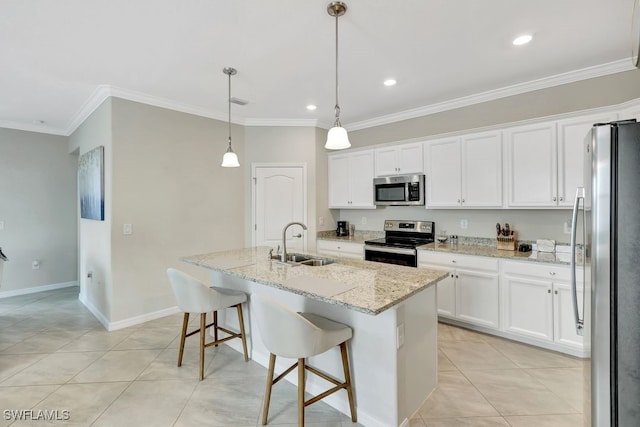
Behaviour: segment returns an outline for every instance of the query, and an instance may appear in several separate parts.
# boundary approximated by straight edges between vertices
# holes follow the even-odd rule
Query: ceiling
[[[247,106],[232,105],[232,121],[248,125],[313,125],[331,127],[335,101],[335,19],[326,14],[327,0],[282,0],[272,4],[263,0],[25,0],[0,2],[0,126],[69,135],[106,96],[117,96],[227,121],[227,77],[221,70],[229,65],[239,71],[232,79],[232,96],[249,101]],[[399,1],[345,0],[349,11],[339,19],[340,117],[345,128],[355,129],[548,86],[631,69],[630,29],[633,0],[405,0]],[[522,33],[533,33],[533,42],[516,48],[510,41]],[[381,83],[391,76],[399,82],[391,88]],[[318,105],[314,112],[304,107],[311,103]]]

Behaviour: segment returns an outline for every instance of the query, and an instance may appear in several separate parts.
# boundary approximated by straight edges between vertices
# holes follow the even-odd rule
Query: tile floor
[[[197,339],[188,340],[182,368],[175,367],[181,315],[171,316],[113,332],[107,332],[77,299],[77,287],[0,299],[0,426],[57,425],[90,426],[258,426],[267,369],[251,361],[246,364],[239,354],[225,346],[207,349],[205,381],[197,381]],[[582,426],[582,404],[581,400],[582,362],[574,358],[455,327],[441,324],[439,328],[440,379],[438,387],[411,421],[411,427],[478,426]],[[269,425],[296,425],[296,389],[285,381],[275,386],[271,404]],[[353,426],[349,418],[320,401],[306,409],[307,425],[334,427]],[[6,410],[44,410],[58,410],[58,418],[65,418],[68,410],[69,419],[55,422],[15,420]]]

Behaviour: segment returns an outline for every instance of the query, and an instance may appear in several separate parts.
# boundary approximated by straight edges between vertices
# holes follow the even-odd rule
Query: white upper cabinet
[[[425,144],[426,193],[426,208],[451,207],[459,207],[461,202],[461,164],[460,141],[458,137],[430,141]]]
[[[556,123],[552,122],[511,128],[506,131],[507,159],[507,203],[509,207],[550,207],[557,206],[557,154]]]
[[[503,206],[502,199],[502,140],[500,131],[492,131],[430,141],[425,144],[425,160],[427,180],[426,208],[433,208],[471,207],[476,208],[498,208]]]
[[[585,180],[585,163],[586,145],[589,143],[590,131],[594,123],[605,123],[617,120],[617,114],[611,113],[603,115],[592,115],[559,121],[558,124],[558,206],[572,207],[573,205],[577,187],[583,187]]]
[[[640,104],[639,104],[629,107],[628,107],[620,111],[618,115],[618,119],[621,120],[635,119],[640,122]]]
[[[502,176],[503,162],[502,133],[497,131],[466,135],[461,137],[462,148],[461,152],[462,158],[462,197],[461,201],[463,207],[483,207],[498,208],[503,206],[502,189],[503,174]]]
[[[380,148],[375,150],[375,175],[380,176],[414,174],[423,174],[423,147],[422,143],[412,143],[395,146]]]
[[[354,209],[375,209],[373,194],[374,154],[373,150],[369,150],[357,152],[329,155],[328,160],[328,188],[329,208]]]

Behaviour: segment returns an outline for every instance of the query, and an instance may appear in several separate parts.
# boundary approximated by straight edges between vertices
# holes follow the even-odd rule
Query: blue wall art
[[[79,161],[78,178],[80,202],[81,218],[104,221],[104,146],[99,146],[92,150],[85,153],[80,156]]]

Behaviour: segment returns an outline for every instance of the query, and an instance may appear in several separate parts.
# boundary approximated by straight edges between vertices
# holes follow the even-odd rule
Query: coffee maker
[[[337,221],[336,237],[337,236],[348,236],[349,234],[349,225],[348,221]]]

